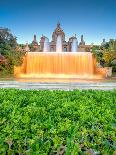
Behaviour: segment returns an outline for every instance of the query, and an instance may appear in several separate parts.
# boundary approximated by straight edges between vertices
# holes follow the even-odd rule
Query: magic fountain
[[[77,52],[77,40],[75,39],[73,39],[71,46],[71,52],[62,52],[62,39],[60,35],[57,37],[56,46],[56,52],[49,52],[50,49],[49,42],[48,38],[45,38],[43,52],[27,52],[23,60],[23,62],[22,66],[18,67],[15,67],[14,73],[15,75],[15,77],[22,78],[88,78],[86,79],[95,77],[96,71],[96,62],[91,52]]]

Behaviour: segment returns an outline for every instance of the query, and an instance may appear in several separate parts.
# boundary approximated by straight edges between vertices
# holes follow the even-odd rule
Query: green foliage
[[[94,45],[92,49],[92,53],[93,53],[97,60],[98,63],[99,61],[99,64],[102,59],[103,54],[100,48],[100,46],[96,46]]]
[[[33,43],[32,43],[28,45],[30,46],[29,47],[30,51],[34,52],[38,49],[34,47]]]
[[[113,69],[113,73],[114,71],[116,74],[116,57],[111,63]]]
[[[111,40],[103,45],[99,46],[93,46],[92,51],[92,52],[95,56],[97,60],[97,62],[98,62],[104,67],[112,67],[114,72],[116,71],[116,66],[113,62],[116,58],[116,40],[113,39],[109,39]]]
[[[116,94],[116,90],[112,91],[95,91],[91,90],[87,91],[76,90],[72,91],[46,91],[48,90],[40,91],[30,91],[10,89],[0,89],[0,150],[0,154],[3,155],[7,154],[10,155],[18,154],[23,155],[55,155],[53,154],[80,155],[87,154],[87,150],[91,149],[95,152],[99,152],[100,155],[111,155],[115,154],[116,147],[115,142],[115,116]]]
[[[9,47],[16,48],[17,42],[16,41],[16,37],[13,36],[13,35],[8,28],[0,28],[0,45],[4,45],[2,46],[7,45],[9,45]],[[4,51],[0,51],[1,52],[2,52]],[[2,54],[3,53],[1,53],[1,54]]]
[[[16,37],[13,36],[9,30],[10,29],[4,28],[0,28],[0,53],[5,57],[6,61],[4,64],[0,64],[0,72],[2,72],[2,74],[9,74],[13,73],[14,64],[15,65],[21,65],[22,61],[22,58],[25,53],[21,51],[17,51],[17,47],[18,45],[16,41]]]
[[[115,58],[116,60],[116,40],[112,39],[110,39],[110,41],[105,44],[102,48],[103,52],[103,58],[106,64],[106,65],[110,66],[113,64],[111,63]]]
[[[109,48],[111,51],[115,51],[116,53],[116,40],[112,39],[111,38],[109,42],[108,45],[109,43]]]

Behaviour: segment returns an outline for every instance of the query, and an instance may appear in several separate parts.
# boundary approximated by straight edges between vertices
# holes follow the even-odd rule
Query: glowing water
[[[62,52],[62,39],[60,35],[58,35],[56,43],[56,52]]]
[[[68,77],[80,77],[80,78],[85,76],[86,77],[90,76],[94,74],[95,68],[94,60],[92,54],[93,53],[87,52],[63,52],[59,53],[55,52],[28,52],[24,60],[24,62],[21,69],[16,74],[16,76],[23,77],[33,77],[31,78],[38,77],[45,77],[43,78],[49,77],[53,77],[51,78],[58,77],[56,78],[61,77],[63,78]]]

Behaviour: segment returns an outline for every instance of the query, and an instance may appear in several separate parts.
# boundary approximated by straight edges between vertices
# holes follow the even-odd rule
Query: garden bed
[[[40,91],[32,90],[34,91],[9,89],[0,89],[0,134],[1,132],[0,141],[0,154],[3,155],[7,154],[12,155],[17,154],[24,155],[22,154],[39,155],[51,155],[58,154],[56,155],[64,154],[68,155],[87,154],[92,154],[92,152],[96,154],[107,155],[115,154],[115,116],[116,94],[116,90],[110,91],[97,91],[93,90],[83,91],[79,90],[69,91],[47,91],[49,90]]]

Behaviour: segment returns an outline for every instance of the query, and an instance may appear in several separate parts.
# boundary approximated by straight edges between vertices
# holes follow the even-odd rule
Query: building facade
[[[49,42],[50,50],[49,52],[55,52],[56,50],[56,46],[57,38],[60,34],[61,37],[62,43],[62,52],[71,52],[71,45],[74,39],[77,39],[76,36],[77,35],[70,37],[68,41],[65,40],[65,34],[61,27],[59,22],[58,21],[57,26],[52,35],[52,40]],[[36,39],[36,35],[34,35],[34,38],[31,45],[32,45],[34,50],[33,51],[43,52],[44,46],[45,38],[47,38],[46,36],[42,35],[42,37],[40,39],[40,43],[39,45]],[[91,50],[91,45],[86,45],[84,39],[83,40],[83,35],[81,35],[81,40],[79,44],[77,42],[77,48],[79,52],[90,52]]]

